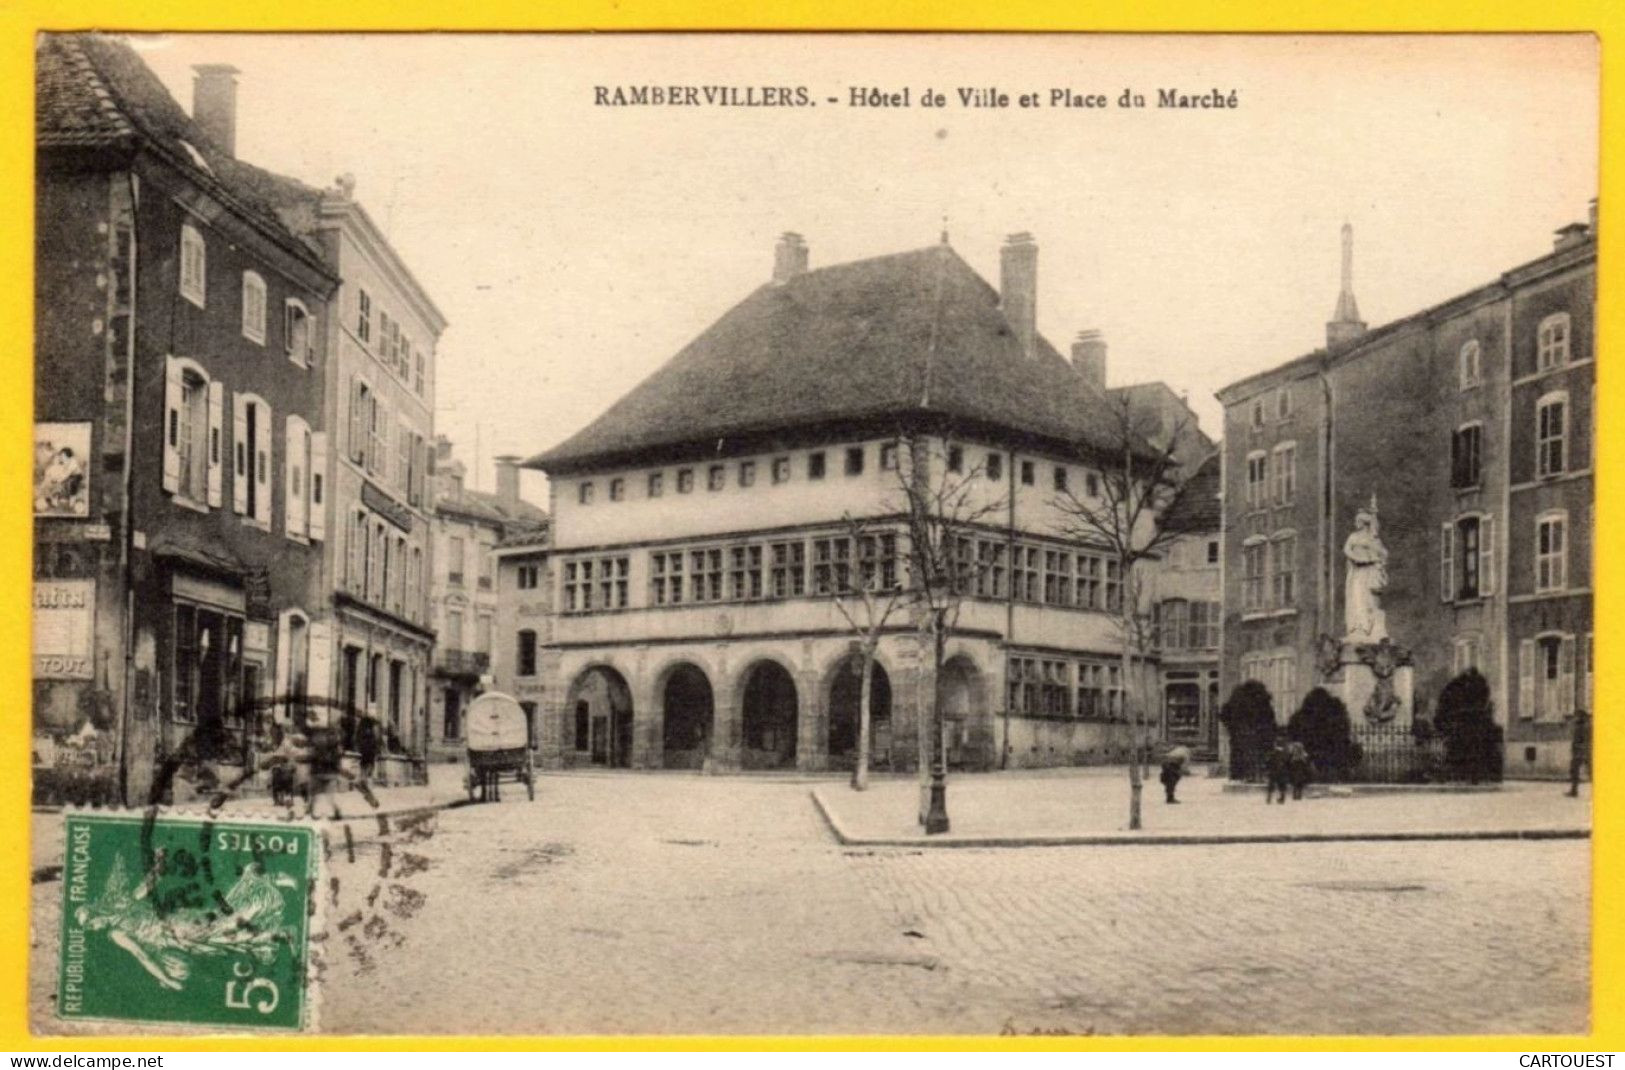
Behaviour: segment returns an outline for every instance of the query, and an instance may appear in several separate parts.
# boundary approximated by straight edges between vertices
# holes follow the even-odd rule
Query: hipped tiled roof
[[[185,173],[198,187],[211,194],[304,263],[331,277],[317,249],[295,234],[278,215],[270,179],[291,186],[301,185],[240,161],[221,150],[175,100],[154,73],[128,44],[114,37],[92,33],[41,34],[36,52],[36,143],[41,150],[85,148],[130,149],[145,146]],[[187,147],[195,150],[207,166],[199,166]]]
[[[1183,485],[1166,512],[1163,522],[1167,530],[1184,534],[1194,534],[1219,531],[1221,518],[1221,455],[1217,451],[1206,459]]]
[[[1046,340],[1039,338],[1034,357],[1025,355],[1000,307],[998,293],[946,244],[833,266],[760,287],[574,437],[526,462],[527,466],[559,472],[666,448],[807,426],[889,417],[929,416],[1000,429],[1089,451],[1112,449],[1113,422],[1103,399]]]

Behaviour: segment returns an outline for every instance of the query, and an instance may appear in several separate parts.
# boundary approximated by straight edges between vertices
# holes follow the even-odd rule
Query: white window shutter
[[[1576,708],[1575,638],[1567,635],[1560,640],[1559,655],[1558,707],[1553,713],[1556,718],[1566,718],[1572,715]]]
[[[1521,719],[1533,719],[1536,714],[1534,707],[1535,681],[1535,641],[1530,638],[1520,641],[1519,654],[1519,715]]]
[[[272,486],[271,479],[273,451],[272,414],[269,406],[262,404],[256,423],[256,440],[253,446],[256,452],[256,476],[254,489],[256,516],[261,524],[269,528],[272,522]]]
[[[346,550],[347,558],[346,583],[352,591],[358,589],[363,548],[362,541],[365,537],[365,530],[359,519],[362,514],[354,513],[349,516],[346,527]]]
[[[1456,592],[1455,587],[1454,546],[1456,531],[1453,523],[1445,522],[1441,524],[1440,565],[1440,579],[1441,601],[1452,602]]]
[[[183,371],[174,357],[168,357],[165,363],[165,410],[163,470],[163,490],[172,493],[178,492],[180,484],[180,459],[178,447],[178,439],[183,387]]]
[[[327,465],[327,432],[313,432],[310,437],[310,469],[307,475],[307,484],[309,508],[309,538],[316,540],[325,540]]]
[[[347,439],[347,455],[353,460],[360,460],[363,444],[361,418],[361,380],[356,376],[351,376],[349,396],[350,400]]]
[[[307,636],[308,653],[307,692],[312,699],[327,698],[331,692],[332,641],[332,626],[328,620],[316,620],[309,624]]]
[[[290,536],[305,537],[308,530],[308,493],[306,468],[309,454],[309,433],[304,421],[294,416],[285,418],[284,469],[284,507],[285,533]]]
[[[247,440],[247,402],[243,394],[233,394],[233,430],[232,445],[233,467],[233,509],[239,515],[246,514],[248,507],[248,452],[252,445]]]
[[[285,702],[289,691],[290,676],[288,663],[291,652],[291,640],[290,631],[291,611],[284,610],[279,616],[277,632],[277,648],[274,675],[275,681],[274,695]]]
[[[223,383],[212,381],[208,384],[207,403],[208,426],[207,451],[207,504],[212,507],[220,507],[223,501],[224,435],[223,425],[224,393]]]
[[[1487,515],[1480,519],[1479,554],[1479,572],[1480,594],[1486,596],[1495,594],[1495,561],[1494,518]]]

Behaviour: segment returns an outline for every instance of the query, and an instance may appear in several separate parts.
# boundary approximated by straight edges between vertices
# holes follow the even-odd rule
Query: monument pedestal
[[[1410,652],[1385,638],[1378,643],[1336,642],[1336,670],[1329,674],[1328,687],[1346,706],[1352,725],[1387,725],[1409,729],[1414,717],[1414,670]]]

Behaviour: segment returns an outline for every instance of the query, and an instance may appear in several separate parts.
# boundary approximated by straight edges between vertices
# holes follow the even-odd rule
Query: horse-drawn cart
[[[489,692],[475,698],[468,708],[466,722],[467,764],[464,783],[472,802],[478,788],[480,800],[500,800],[500,781],[506,775],[526,785],[529,799],[535,798],[535,779],[527,718],[517,701],[506,694]]]

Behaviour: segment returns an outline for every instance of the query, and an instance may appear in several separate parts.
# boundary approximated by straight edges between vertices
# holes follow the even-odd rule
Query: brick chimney
[[[503,505],[514,506],[519,500],[520,470],[519,465],[521,458],[515,455],[502,455],[495,458],[496,472],[496,494]]]
[[[802,235],[794,232],[785,232],[779,239],[775,247],[773,281],[781,285],[790,279],[806,272],[808,266],[809,252]]]
[[[1071,355],[1072,364],[1079,376],[1101,393],[1105,392],[1107,345],[1100,330],[1091,329],[1080,331],[1072,346]]]
[[[235,157],[236,103],[238,69],[227,64],[200,64],[194,66],[194,75],[192,118],[214,147],[228,156]]]
[[[1036,355],[1036,297],[1038,248],[1032,234],[1022,232],[1009,235],[1001,251],[1001,308],[1024,354],[1030,359]]]

